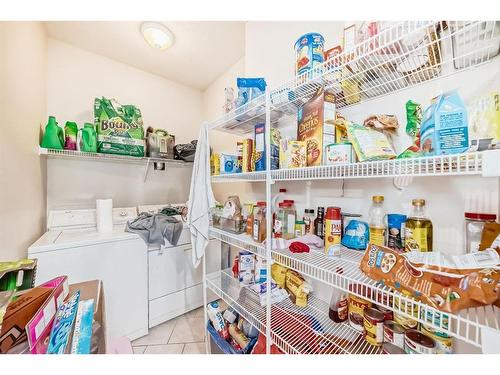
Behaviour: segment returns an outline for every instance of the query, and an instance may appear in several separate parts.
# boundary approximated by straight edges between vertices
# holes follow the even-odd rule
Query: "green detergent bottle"
[[[77,138],[78,128],[76,123],[75,122],[67,121],[65,125],[64,131],[65,135],[65,140],[64,149],[67,150],[77,150]]]
[[[83,152],[97,152],[97,139],[96,130],[94,124],[89,123],[85,123],[83,128],[81,130],[81,135],[82,141],[80,150]]]
[[[41,147],[49,149],[57,149],[62,150],[64,143],[64,134],[63,129],[58,126],[56,120],[54,116],[49,116],[48,122],[45,128],[45,132],[43,137]]]

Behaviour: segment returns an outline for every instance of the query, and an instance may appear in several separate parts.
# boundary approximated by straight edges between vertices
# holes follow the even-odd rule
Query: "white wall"
[[[39,139],[39,127],[46,117],[46,37],[43,25],[39,22],[0,22],[0,194],[0,261],[15,260],[26,256],[28,247],[42,232],[45,213],[45,194],[44,183],[45,165],[36,152]]]
[[[102,96],[114,98],[123,104],[133,104],[140,108],[143,116],[145,127],[149,126],[166,129],[176,135],[176,143],[185,143],[197,138],[200,124],[203,118],[203,96],[200,90],[176,83],[104,57],[91,53],[54,39],[48,40],[47,100],[47,114],[56,116],[60,126],[69,120],[76,121],[80,127],[85,122],[93,122],[93,108],[94,98]],[[48,164],[47,195],[47,209],[74,207],[94,207],[95,199],[101,197],[113,197],[115,207],[170,202],[183,202],[187,200],[191,175],[191,167],[173,167],[165,171],[150,171],[147,182],[143,183],[144,166],[99,162],[59,160],[49,159]]]

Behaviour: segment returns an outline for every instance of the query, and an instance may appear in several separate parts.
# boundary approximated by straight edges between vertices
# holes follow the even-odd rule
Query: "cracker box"
[[[424,156],[452,154],[465,152],[469,147],[469,138],[467,112],[464,104],[457,91],[452,91],[443,94],[438,97],[433,99],[432,104],[425,110],[421,130],[420,150]]]
[[[335,129],[334,125],[335,117],[335,95],[329,91],[325,91],[321,86],[312,98],[306,102],[298,112],[298,117],[297,140],[306,142],[307,161],[307,166],[317,166],[322,164],[324,150],[323,149],[324,146],[335,142]]]

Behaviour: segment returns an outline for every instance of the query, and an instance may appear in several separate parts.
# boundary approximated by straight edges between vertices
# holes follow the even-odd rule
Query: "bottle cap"
[[[303,212],[308,213],[314,213],[314,209],[305,209],[305,211]]]
[[[372,197],[372,201],[376,203],[382,203],[384,200],[384,196],[378,195]]]
[[[412,205],[415,206],[425,206],[425,200],[423,199],[413,199],[412,201]]]
[[[487,221],[495,221],[496,219],[496,214],[486,214],[480,213],[464,212],[465,218],[474,220]]]
[[[287,192],[288,191],[284,188],[280,188],[279,191],[281,193]]]
[[[266,202],[264,201],[259,201],[255,204],[258,206],[266,206]]]

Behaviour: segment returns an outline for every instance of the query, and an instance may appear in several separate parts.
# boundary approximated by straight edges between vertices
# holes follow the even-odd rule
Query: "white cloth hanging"
[[[191,234],[192,255],[192,259],[194,267],[198,267],[203,256],[209,240],[209,221],[210,209],[216,206],[211,185],[210,164],[210,150],[208,132],[208,124],[204,122],[201,127],[198,138],[192,174],[189,199],[188,204],[188,222]]]

